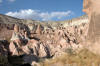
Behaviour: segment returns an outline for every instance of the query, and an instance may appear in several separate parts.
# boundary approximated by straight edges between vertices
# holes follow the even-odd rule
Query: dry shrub
[[[80,52],[71,54],[67,53],[64,55],[54,59],[48,59],[42,62],[40,62],[40,65],[43,66],[66,66],[70,65],[71,66],[76,66],[74,65],[79,66],[92,66],[92,65],[96,66],[100,65],[100,56],[93,53],[86,49],[82,49]]]

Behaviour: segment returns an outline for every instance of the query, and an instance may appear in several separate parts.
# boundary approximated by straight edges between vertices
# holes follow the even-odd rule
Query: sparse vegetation
[[[23,59],[19,56],[9,56],[8,59],[10,64],[11,62],[12,66],[18,66],[24,64],[24,63]]]
[[[77,53],[71,53],[71,54],[67,52],[65,55],[59,57],[54,59],[50,59],[40,62],[40,65],[43,66],[69,66],[67,65],[74,66],[94,66],[92,65],[96,66],[100,65],[100,56],[95,54],[91,52],[87,49],[84,49],[79,52]]]
[[[0,55],[0,66],[3,65],[1,66],[5,66],[9,64],[8,61],[7,57],[6,57],[2,55]]]

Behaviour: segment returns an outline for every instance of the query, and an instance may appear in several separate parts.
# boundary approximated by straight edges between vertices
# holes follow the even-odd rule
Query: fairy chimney
[[[19,32],[19,26],[15,24],[14,28],[14,32]]]
[[[37,25],[36,34],[41,34],[41,29],[40,25]]]

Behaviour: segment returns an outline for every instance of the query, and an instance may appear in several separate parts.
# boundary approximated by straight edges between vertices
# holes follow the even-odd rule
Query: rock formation
[[[99,43],[100,41],[100,31],[99,27],[100,29],[100,24],[99,19],[100,21],[99,17],[100,19],[100,11],[99,7],[100,5],[100,1],[98,0],[92,1],[94,0],[84,0],[84,2],[83,7],[84,7],[83,11],[87,13],[89,17],[90,24],[89,25],[88,35],[88,39],[86,40],[89,40],[92,44],[94,41],[94,43],[98,41]]]
[[[30,33],[30,35],[32,34],[33,36],[32,38],[31,35],[29,39],[30,40],[28,40],[24,38],[16,37],[18,38],[13,40],[12,41],[9,46],[10,50],[10,51],[12,54],[13,55],[18,55],[16,56],[25,55],[24,58],[25,61],[31,64],[32,61],[38,61],[37,59],[40,58],[44,58],[57,57],[63,54],[66,50],[66,49],[71,48],[74,50],[77,50],[82,48],[81,43],[82,40],[83,42],[86,37],[86,33],[84,32],[88,29],[86,28],[88,25],[84,23],[81,24],[76,26],[68,26],[65,28],[59,29],[59,28],[54,31],[56,32],[51,32],[55,29],[50,29],[46,31],[44,32],[46,33],[41,34],[39,28],[35,30],[39,30],[39,32],[37,31],[39,33],[34,34],[34,33]],[[22,36],[22,34],[19,30],[19,27],[15,25],[14,29],[14,33],[19,32],[19,33],[15,35],[17,35]],[[12,35],[14,36],[11,36],[15,38],[16,36]],[[23,36],[24,37],[27,35],[25,34]],[[32,58],[33,58],[35,59],[30,59]],[[30,61],[28,60],[32,60]],[[28,42],[25,42],[26,41]]]
[[[94,0],[84,0],[84,2],[83,7],[84,7],[83,11],[87,13],[89,17],[89,19],[86,15],[82,16],[81,17],[66,21],[50,22],[41,22],[33,20],[28,20],[18,19],[11,17],[3,15],[0,15],[0,56],[3,55],[7,60],[8,55],[13,56],[11,57],[16,56],[22,58],[24,61],[24,63],[28,63],[34,66],[35,64],[38,65],[38,63],[39,59],[48,58],[55,58],[60,56],[66,53],[66,50],[70,49],[74,51],[78,51],[84,47],[84,46],[93,52],[96,53],[100,54],[100,51],[97,50],[100,50],[99,46],[100,42],[100,28],[99,30],[100,25],[99,21],[100,13],[99,4],[100,6],[100,1],[98,0],[92,1]]]
[[[40,25],[37,25],[36,33],[39,34],[41,34],[41,30],[42,32]]]
[[[4,28],[8,31],[10,32],[10,30],[13,32],[11,32],[12,36],[8,35],[6,35],[11,37],[9,40],[10,44],[8,44],[9,46],[9,54],[12,56],[22,56],[22,57],[24,61],[24,62],[29,63],[32,65],[34,65],[34,63],[39,61],[39,59],[44,58],[55,58],[60,56],[64,54],[65,54],[66,50],[68,49],[77,50],[77,51],[81,49],[82,48],[82,44],[80,44],[84,41],[85,41],[87,34],[88,23],[88,19],[87,16],[82,16],[82,17],[66,21],[58,22],[50,22],[52,23],[46,22],[48,23],[44,22],[40,22],[30,21],[30,22],[26,20],[18,20],[14,19],[13,18],[13,22],[15,20],[15,22],[14,24],[11,20],[11,22],[13,26],[9,29],[6,28],[8,26],[4,27],[1,28]],[[7,18],[12,18],[10,17],[4,17]],[[3,23],[6,25],[8,23]],[[6,21],[3,21],[4,19],[1,21],[4,22]],[[19,21],[17,24],[16,21]],[[6,36],[2,36],[5,37],[6,39]],[[9,20],[8,22],[10,24]],[[1,26],[4,24],[0,23],[2,24]],[[6,53],[5,50],[4,52]]]
[[[87,13],[89,17],[89,27],[87,36],[88,36],[85,42],[87,48],[93,52],[97,54],[100,54],[100,51],[97,50],[100,50],[100,46],[99,48],[100,44],[100,21],[99,23],[100,19],[100,7],[99,9],[100,4],[100,0],[94,0],[96,1],[92,0],[84,0],[83,9],[84,7],[83,11]]]

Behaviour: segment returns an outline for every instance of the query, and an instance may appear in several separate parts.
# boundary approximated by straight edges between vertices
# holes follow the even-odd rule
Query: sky
[[[85,14],[85,13],[82,12],[83,4],[83,0],[0,0],[0,14],[4,14],[10,16],[22,19],[30,19],[34,20],[47,21],[58,21],[67,20],[69,19],[76,18]]]

